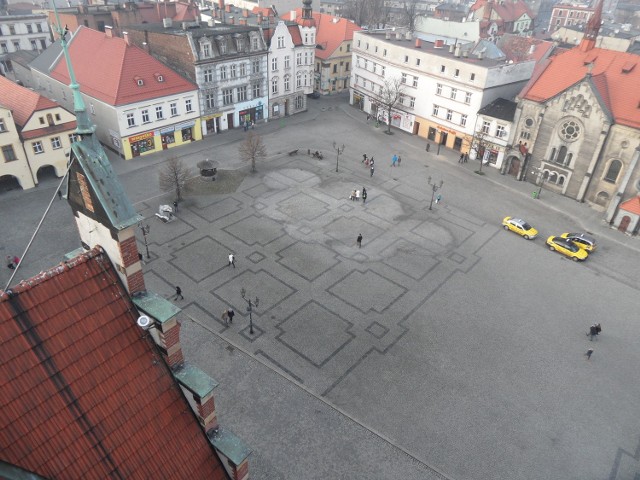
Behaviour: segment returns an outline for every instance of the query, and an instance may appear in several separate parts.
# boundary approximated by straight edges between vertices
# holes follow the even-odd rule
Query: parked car
[[[530,240],[535,239],[538,234],[538,231],[522,219],[507,216],[503,219],[502,224],[505,230],[509,230],[514,232],[522,236],[526,239]]]
[[[595,238],[585,233],[564,233],[559,236],[570,240],[588,252],[593,253],[597,247]]]
[[[570,258],[574,261],[584,261],[588,256],[588,252],[570,240],[559,236],[549,236],[546,243],[551,251],[556,251]]]
[[[318,91],[314,91],[311,93],[306,95],[310,98],[316,99],[320,98],[321,95],[320,94]]]

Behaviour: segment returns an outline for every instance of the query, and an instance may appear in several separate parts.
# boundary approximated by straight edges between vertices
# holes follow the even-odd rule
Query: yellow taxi
[[[574,261],[584,261],[588,256],[588,252],[583,249],[575,243],[567,239],[560,236],[549,236],[546,243],[551,251],[556,251],[570,258]]]
[[[573,242],[581,248],[585,250],[590,253],[593,253],[596,249],[596,242],[595,238],[585,233],[562,233],[559,237],[565,238]]]
[[[529,240],[535,239],[538,235],[538,231],[522,219],[508,216],[503,219],[502,223],[504,230],[509,230],[516,233]]]

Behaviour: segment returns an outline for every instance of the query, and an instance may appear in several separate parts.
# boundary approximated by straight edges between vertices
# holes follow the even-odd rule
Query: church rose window
[[[564,123],[561,127],[560,131],[560,135],[563,139],[567,141],[571,141],[576,140],[579,136],[581,132],[581,126],[575,121],[571,120]]]

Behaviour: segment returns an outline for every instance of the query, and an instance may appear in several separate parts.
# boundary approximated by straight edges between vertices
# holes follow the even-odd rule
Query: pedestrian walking
[[[366,163],[367,161],[367,154],[365,154],[367,153],[363,154],[363,158],[362,163]]]
[[[177,213],[178,211],[178,202],[176,199],[173,203],[174,211],[174,213]]]
[[[595,324],[593,324],[590,328],[588,333],[586,335],[590,337],[590,341],[593,341],[593,338],[598,335],[597,328]]]
[[[442,196],[439,194],[438,194],[435,199],[435,203],[437,204],[441,202]]]
[[[360,200],[360,190],[356,190],[355,200],[358,201]]]
[[[462,153],[461,152],[458,163],[463,163],[464,161],[464,154]]]
[[[427,143],[426,146],[426,151],[429,152],[430,150],[430,143]]]
[[[357,238],[356,242],[358,246],[358,248],[361,248],[362,238],[363,240],[362,234],[360,233]]]
[[[183,299],[185,298],[183,297],[181,287],[177,286],[175,288],[175,295],[174,300],[178,300],[178,298]]]
[[[392,158],[392,162],[391,166],[394,167],[395,167],[398,159],[398,157],[395,153]]]
[[[227,310],[228,320],[229,318],[229,323],[232,323],[233,319],[233,318],[235,314],[234,310],[232,308],[228,308]]]
[[[225,309],[222,314],[221,317],[222,320],[224,321],[225,325],[228,325],[229,323],[228,309]]]
[[[367,114],[366,118],[366,122],[369,123],[370,119],[370,114]]]
[[[592,355],[594,350],[593,348],[589,348],[585,354],[585,355],[587,358],[587,360],[591,360],[590,359]]]
[[[469,156],[467,152],[466,154],[465,152],[464,157],[463,163],[467,163],[468,161]]]
[[[369,165],[372,166],[374,165],[374,157],[372,156],[369,160]]]
[[[139,261],[143,264],[145,264],[142,253],[139,252],[138,255]]]
[[[234,265],[232,266],[235,268],[236,268],[235,263],[235,257],[231,252],[228,257],[228,266]]]
[[[63,197],[62,191],[59,189],[57,192],[57,194],[60,201]]]
[[[373,177],[374,173],[374,167],[372,164],[370,167],[370,176]]]
[[[252,131],[254,129],[255,123],[256,122],[252,121],[250,123]]]
[[[356,192],[357,191],[353,190],[352,191],[349,198],[350,198],[350,200],[354,201],[356,196]]]
[[[7,268],[12,269],[12,270],[15,269],[15,265],[13,259],[14,258],[10,255],[7,255],[6,260]]]
[[[397,166],[400,167],[401,161],[401,157],[402,156],[398,155]]]
[[[366,203],[367,196],[367,192],[365,188],[363,186],[363,189],[362,194],[363,204]]]

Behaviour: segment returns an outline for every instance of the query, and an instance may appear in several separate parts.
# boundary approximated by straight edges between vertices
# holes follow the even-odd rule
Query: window
[[[506,137],[506,129],[504,125],[497,125],[496,132],[496,137],[501,138]]]
[[[44,152],[42,144],[42,142],[38,141],[32,143],[32,147],[35,154],[40,154]]]
[[[462,113],[460,121],[460,125],[464,127],[465,125],[466,127],[468,116]]]
[[[43,117],[39,117],[39,121],[40,125],[44,125],[45,123],[45,118]]]
[[[208,44],[204,44],[202,47],[202,51],[203,57],[207,58],[210,57],[211,53],[210,45]]]
[[[239,102],[248,100],[247,99],[247,87],[246,85],[244,86],[238,87],[236,92],[237,96],[237,101]]]
[[[605,182],[614,183],[616,182],[622,167],[622,163],[618,160],[613,160],[610,164],[606,174],[604,178]]]
[[[225,66],[221,66],[220,69],[220,79],[222,80],[226,80],[227,78],[227,67]]]
[[[190,99],[186,99],[185,102],[185,109],[187,113],[192,112],[192,100]]]
[[[7,130],[5,124],[4,119],[2,118],[0,118],[0,132],[5,132]]]
[[[409,97],[409,107],[414,108],[415,106],[415,97]]]
[[[302,85],[302,76],[301,72],[298,72],[296,76],[296,85],[297,87],[301,87]],[[356,78],[356,84],[357,82],[357,76]]]
[[[246,64],[244,63],[240,63],[239,68],[239,76],[242,77],[246,76]]]
[[[574,120],[570,120],[563,124],[559,133],[561,138],[567,141],[574,141],[579,137],[581,129],[580,125]]]
[[[436,95],[442,95],[442,91],[443,85],[438,83],[437,86],[436,91]]]
[[[455,100],[456,98],[457,93],[457,89],[456,88],[452,88],[450,94],[450,98]]]
[[[377,44],[374,48],[374,52],[377,53],[378,53],[378,48]]]
[[[441,65],[440,69],[440,73],[445,73],[446,69],[445,65]]]
[[[258,50],[259,46],[258,42],[258,38],[256,37],[252,37],[251,40],[251,49],[254,50]]]
[[[350,71],[350,64],[351,63],[347,62],[345,64],[345,70],[346,72]]]
[[[439,106],[434,104],[433,111],[432,115],[436,117],[439,115]]]
[[[13,44],[14,50],[19,51],[20,49],[20,43],[18,41],[14,41]]]
[[[170,113],[172,117],[173,117],[178,115],[177,103],[173,102],[175,103],[170,103]]]
[[[31,45],[31,49],[34,50],[38,50],[38,46],[36,40],[32,40],[30,41]]]
[[[127,113],[126,115],[127,123],[128,127],[134,127],[135,125],[135,118],[134,113]]]
[[[244,39],[242,38],[237,38],[236,40],[236,44],[238,52],[242,52],[244,49]]]
[[[470,76],[470,80],[472,83],[475,79],[475,73],[471,73]]]
[[[280,49],[285,47],[285,43],[284,38],[283,36],[279,36],[277,39],[277,48],[279,48]]]
[[[337,64],[334,64],[333,67],[333,72],[334,74],[337,73]]]
[[[143,124],[148,123],[150,123],[149,113],[148,109],[145,109],[141,111],[142,121]],[[131,126],[133,125],[128,125]]]
[[[447,110],[446,120],[450,121],[452,120],[453,114],[452,110]]]
[[[414,76],[413,79],[413,81],[412,86],[416,88],[418,87],[418,77]]]
[[[205,96],[205,105],[207,109],[214,109],[215,107],[215,94],[211,93],[207,93]]]
[[[60,114],[55,114],[55,120],[57,121],[61,121],[61,117]]]
[[[252,85],[252,98],[257,98],[261,96],[261,86],[259,82],[257,82]]]
[[[78,136],[77,138],[76,134],[69,134],[69,140],[71,144],[76,142],[77,140],[78,142]]]
[[[485,134],[488,134],[490,129],[490,122],[484,121],[483,122],[481,132]]]
[[[404,63],[408,63],[409,62],[409,58],[406,54],[404,57]]]
[[[230,67],[230,74],[231,78],[236,78],[237,76],[237,66],[236,64],[232,64]]]
[[[41,33],[43,32],[43,29],[41,24],[36,24],[37,30],[40,34]]]
[[[206,83],[213,82],[213,69],[208,69],[204,70],[204,82]]]
[[[4,158],[5,162],[7,162],[16,161],[17,159],[12,145],[6,145],[2,147],[2,151]]]
[[[386,57],[387,55],[387,49],[383,49],[383,57]]]
[[[530,132],[525,131],[521,131],[520,134],[520,138],[527,140],[530,139]]]
[[[420,58],[417,58],[416,61],[416,66],[420,66],[421,62]]]
[[[284,57],[284,67],[285,69],[289,69],[290,67],[290,55],[289,57],[288,55]]]
[[[8,48],[6,43],[2,43],[1,45],[0,43],[0,47],[2,51],[2,53],[9,53]]]
[[[454,78],[458,78],[459,76],[459,71],[460,73],[459,69],[455,69]]]
[[[277,94],[278,92],[278,78],[276,77],[271,80],[271,93],[273,94]]]
[[[164,118],[163,113],[163,107],[160,105],[155,107],[156,118],[157,120],[161,120]]]
[[[278,69],[278,59],[277,57],[273,57],[271,61],[271,70],[273,71],[277,71]]]
[[[252,63],[252,73],[259,73],[260,71],[260,60],[254,60]]]
[[[289,77],[288,75],[284,77],[284,91],[290,91],[290,75]]]
[[[226,39],[223,38],[219,40],[219,49],[221,54],[223,55],[227,53],[227,48]]]
[[[13,25],[9,25],[10,35],[15,35],[16,33],[15,26]]]
[[[60,137],[52,137],[51,140],[52,147],[55,151],[55,149],[59,149],[62,147],[60,139]]]
[[[32,25],[30,24],[28,24],[26,25],[27,29],[27,33],[33,33]]]
[[[465,104],[470,104],[471,102],[472,93],[468,92],[466,92],[465,95]]]
[[[386,68],[385,66],[381,66],[381,76],[384,77],[385,77]]]
[[[402,73],[401,76],[401,82],[402,84],[406,84],[407,82],[407,75],[406,73]]]
[[[233,89],[225,89],[221,92],[223,92],[223,103],[224,105],[228,105],[233,103]]]
[[[349,52],[350,52],[350,44],[347,44],[346,47],[346,51]]]
[[[296,55],[296,65],[301,66],[302,64],[302,53],[298,52]]]

